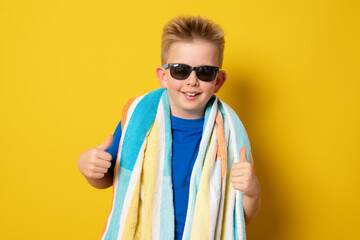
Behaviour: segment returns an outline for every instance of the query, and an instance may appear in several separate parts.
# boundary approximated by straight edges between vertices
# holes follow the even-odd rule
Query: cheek
[[[202,87],[204,92],[206,92],[206,93],[211,95],[213,94],[215,89],[215,85],[214,82],[204,82]]]
[[[172,79],[171,79],[167,81],[168,90],[179,90],[181,87],[181,81],[176,80]]]

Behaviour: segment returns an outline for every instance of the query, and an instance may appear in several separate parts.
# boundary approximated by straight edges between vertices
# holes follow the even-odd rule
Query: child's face
[[[214,93],[218,92],[226,78],[226,73],[223,71],[217,74],[215,80],[208,82],[202,81],[197,78],[195,71],[192,71],[189,77],[183,80],[176,79],[171,76],[169,68],[157,67],[157,76],[162,87],[168,90],[169,101],[170,105],[171,115],[181,118],[190,119],[195,119],[203,117],[206,104]],[[214,44],[203,40],[190,41],[192,42],[184,41],[176,42],[171,45],[168,54],[167,63],[182,63],[194,67],[200,66],[202,65],[219,66],[218,59],[218,50]]]

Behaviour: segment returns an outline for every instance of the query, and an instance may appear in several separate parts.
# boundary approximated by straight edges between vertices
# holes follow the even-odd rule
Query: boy
[[[154,238],[179,239],[219,238],[224,239],[244,237],[245,230],[241,228],[241,215],[247,224],[255,216],[260,204],[260,191],[258,182],[252,166],[248,160],[251,156],[245,130],[240,130],[245,142],[239,153],[239,163],[228,159],[232,156],[230,143],[238,140],[231,140],[237,127],[231,129],[233,124],[226,106],[221,105],[211,118],[213,110],[218,104],[212,95],[219,91],[226,79],[226,72],[221,70],[224,47],[224,31],[216,24],[197,15],[197,17],[177,17],[168,22],[163,29],[161,60],[163,66],[156,69],[157,78],[165,91],[157,90],[129,103],[114,134],[98,147],[88,149],[79,156],[78,165],[80,171],[91,185],[97,188],[106,188],[114,185],[114,196],[113,205],[104,234],[103,239],[111,239],[121,237],[132,239]],[[239,216],[237,197],[241,190],[243,212]],[[166,125],[171,125],[171,139],[165,140],[168,132]],[[225,184],[229,178],[236,193]],[[171,162],[167,172],[166,156],[170,156]],[[120,140],[125,131],[130,137]],[[127,159],[134,156],[134,152],[138,155],[131,161]],[[163,228],[164,223],[168,223],[169,229]],[[156,154],[150,160],[145,160],[152,154]],[[169,190],[171,194],[163,197]],[[170,141],[172,146],[165,147]],[[155,112],[152,118],[152,113],[151,107]],[[217,123],[212,125],[210,119]],[[159,140],[161,134],[165,139]],[[167,106],[170,112],[167,116]],[[224,147],[221,142],[226,142]],[[232,213],[229,206],[233,207]],[[214,156],[210,156],[213,150]]]

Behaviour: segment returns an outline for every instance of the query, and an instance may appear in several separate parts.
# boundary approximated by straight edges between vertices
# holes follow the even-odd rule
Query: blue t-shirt
[[[175,240],[180,240],[182,238],[186,217],[189,193],[190,180],[192,171],[198,152],[203,130],[204,118],[196,119],[184,119],[171,116],[172,136],[173,143],[172,148],[172,170],[173,192],[175,219]],[[114,133],[114,140],[107,152],[112,155],[112,164],[108,171],[113,174],[115,164],[117,156],[118,148],[121,136],[121,123],[119,123]]]

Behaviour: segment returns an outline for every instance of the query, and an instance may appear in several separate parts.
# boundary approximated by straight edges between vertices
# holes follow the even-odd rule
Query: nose
[[[198,86],[199,84],[199,79],[198,79],[195,71],[193,70],[189,76],[186,80],[187,81],[187,85],[192,86]]]

